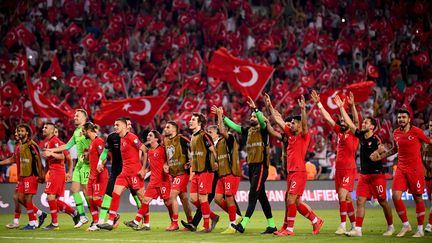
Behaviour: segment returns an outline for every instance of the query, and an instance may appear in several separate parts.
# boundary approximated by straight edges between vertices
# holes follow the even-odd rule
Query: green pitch
[[[349,238],[345,236],[336,236],[334,233],[339,224],[339,213],[337,209],[329,210],[316,210],[317,215],[323,218],[325,222],[320,234],[316,235],[311,235],[312,227],[309,221],[297,213],[297,219],[295,223],[295,236],[281,237],[270,235],[259,235],[266,228],[266,222],[261,211],[256,211],[251,220],[244,234],[223,235],[219,234],[228,226],[228,215],[222,212],[217,212],[221,217],[221,219],[213,232],[208,234],[198,234],[190,232],[176,231],[178,232],[165,232],[164,230],[169,224],[168,213],[151,213],[150,217],[151,225],[151,231],[143,231],[137,232],[125,226],[121,223],[118,229],[112,231],[86,232],[87,224],[80,229],[74,229],[72,221],[70,217],[64,214],[59,214],[60,229],[55,231],[47,231],[40,229],[32,231],[10,230],[3,227],[12,220],[13,215],[0,215],[0,242],[84,242],[140,242],[153,243],[190,242],[188,243],[199,242],[211,243],[216,242],[233,242],[237,243],[246,242],[284,242],[292,240],[303,242],[349,242],[432,242],[432,233],[427,233],[424,238],[416,239],[411,237],[412,234],[403,238],[389,237],[385,237],[381,235],[386,230],[386,224],[384,216],[380,208],[367,209],[363,227],[363,237],[359,238]],[[414,231],[416,230],[415,209],[408,209],[409,219]],[[284,215],[284,211],[275,211],[274,216],[278,227],[282,224],[282,220]],[[120,221],[132,220],[135,214],[131,213],[122,213]],[[399,219],[393,210],[396,233],[400,230],[401,224]],[[27,224],[27,214],[21,214],[21,225]],[[42,228],[50,223],[50,216],[48,216]],[[427,209],[425,223],[430,210]],[[185,217],[181,213],[180,218]],[[350,227],[349,222],[346,226]]]

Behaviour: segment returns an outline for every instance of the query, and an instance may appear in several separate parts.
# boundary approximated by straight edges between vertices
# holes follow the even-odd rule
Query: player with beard
[[[422,195],[424,192],[424,170],[421,157],[421,150],[422,142],[432,144],[432,139],[427,137],[420,128],[411,125],[410,112],[404,108],[398,110],[397,115],[398,128],[394,130],[393,135],[396,146],[389,149],[384,146],[380,146],[370,157],[373,161],[378,161],[391,155],[398,153],[397,169],[393,180],[392,195],[394,205],[403,225],[401,230],[396,236],[401,237],[412,230],[407,217],[406,208],[401,198],[403,192],[408,190],[414,197],[418,225],[417,230],[413,237],[424,237],[423,227],[425,211],[425,207]]]
[[[262,112],[258,110],[253,100],[249,96],[247,102],[252,111],[249,122],[250,127],[243,127],[234,123],[233,121],[226,117],[224,119],[224,124],[238,133],[242,136],[242,141],[246,143],[247,161],[249,168],[249,174],[250,188],[248,198],[248,207],[245,216],[239,224],[231,224],[239,233],[244,233],[246,227],[254,211],[258,200],[259,201],[267,220],[268,226],[262,234],[271,234],[276,231],[277,231],[272,214],[272,210],[265,191],[265,181],[267,180],[269,163],[269,137],[268,133]]]
[[[352,227],[353,229],[355,226],[355,214],[351,194],[354,188],[354,183],[356,175],[356,153],[359,141],[349,129],[343,118],[340,118],[337,123],[333,119],[329,113],[325,109],[321,103],[319,95],[316,91],[312,91],[311,97],[325,119],[335,132],[337,136],[335,185],[336,190],[338,194],[340,216],[341,222],[335,234],[342,235],[346,233],[346,216],[348,215],[350,219]],[[353,94],[350,91],[348,102],[351,108],[352,116],[352,121],[357,128],[359,124],[358,114],[355,105]]]
[[[57,148],[46,149],[51,152],[61,152],[65,150],[70,150],[75,144],[77,151],[77,162],[73,171],[71,191],[75,202],[78,213],[80,216],[80,220],[76,223],[74,227],[77,228],[81,227],[84,224],[88,223],[88,219],[85,215],[84,204],[80,192],[81,188],[84,194],[87,199],[87,185],[90,172],[90,168],[88,160],[84,158],[84,153],[88,148],[90,141],[89,139],[86,139],[83,133],[83,127],[86,122],[88,118],[87,112],[83,109],[77,109],[74,116],[74,124],[76,128],[72,136],[67,144],[62,145]]]
[[[98,166],[98,170],[103,170],[106,164],[106,158],[110,152],[111,164],[111,171],[105,193],[100,210],[99,216],[99,220],[98,224],[104,224],[107,214],[109,208],[112,200],[112,194],[117,176],[121,173],[123,164],[120,148],[120,141],[121,139],[118,133],[115,131],[107,136],[105,147],[102,153],[99,157]],[[138,210],[141,206],[141,202],[136,194],[135,190],[130,190],[136,204]],[[129,132],[132,130],[132,126],[130,118],[125,117],[123,118],[127,123],[127,129]],[[121,215],[117,214],[114,220],[114,228],[118,226],[118,221]],[[144,224],[149,227],[149,219],[148,215],[144,215]]]
[[[59,199],[64,195],[66,176],[64,164],[65,154],[63,153],[56,153],[45,150],[41,154],[46,160],[49,172],[49,176],[46,182],[46,187],[44,192],[47,194],[47,199],[51,214],[52,220],[51,224],[50,224],[43,229],[48,230],[59,230],[58,217],[58,211],[63,211],[70,215],[74,220],[74,224],[79,220],[79,216],[76,211],[63,201]],[[41,146],[45,149],[54,148],[64,144],[55,134],[55,125],[50,122],[46,122],[43,128],[43,135],[45,139]],[[71,162],[69,165],[69,174],[72,174],[73,165]]]
[[[168,121],[164,129],[164,143],[166,151],[167,161],[169,169],[169,173],[172,177],[172,185],[170,194],[170,198],[174,219],[178,218],[179,210],[179,206],[176,198],[179,197],[182,203],[187,219],[188,224],[192,222],[192,215],[188,197],[188,192],[189,172],[190,164],[189,159],[190,145],[190,141],[186,138],[178,133],[178,126],[176,122],[172,121]],[[178,221],[173,221],[172,225],[165,230],[169,231],[178,230]]]
[[[422,151],[422,159],[425,172],[425,184],[429,201],[432,202],[432,145],[428,144],[423,144]],[[429,212],[428,224],[426,225],[425,232],[432,233],[432,205]],[[432,120],[429,120],[428,127],[426,134],[428,137],[432,137]]]
[[[375,119],[371,117],[366,117],[362,123],[361,130],[355,125],[347,113],[344,108],[344,101],[341,100],[339,96],[335,96],[335,101],[345,122],[349,127],[349,128],[360,141],[360,174],[357,186],[356,195],[357,193],[357,202],[356,221],[354,229],[346,233],[347,236],[362,237],[362,228],[365,212],[365,206],[366,200],[371,198],[372,196],[377,199],[383,210],[387,223],[387,229],[385,233],[382,234],[385,236],[390,236],[394,233],[394,229],[391,209],[387,201],[386,188],[386,179],[382,161],[378,160],[374,161],[370,159],[371,154],[381,145],[381,139],[374,133],[377,124]]]
[[[161,144],[161,136],[159,132],[154,129],[147,134],[147,146],[150,146],[147,150],[148,156],[149,170],[151,171],[150,180],[144,194],[141,208],[139,209],[135,219],[130,221],[125,221],[124,224],[129,227],[135,230],[150,230],[148,226],[139,227],[139,223],[142,219],[144,215],[148,215],[151,201],[160,197],[163,201],[169,212],[171,220],[171,228],[175,222],[178,228],[177,218],[173,218],[173,213],[170,199],[170,187],[171,187],[168,174],[169,168],[167,164],[165,149]],[[146,167],[146,161],[144,161],[143,167]]]
[[[312,234],[318,234],[324,222],[324,221],[315,215],[315,214],[308,205],[300,200],[306,186],[307,176],[304,159],[310,140],[310,135],[308,131],[307,122],[306,105],[304,97],[302,96],[298,103],[301,109],[301,116],[295,116],[289,121],[290,125],[286,124],[279,112],[271,104],[270,98],[266,93],[264,100],[267,107],[269,109],[274,120],[288,137],[287,158],[287,205],[286,209],[287,221],[287,227],[274,233],[279,236],[285,236],[294,235],[294,222],[297,210],[312,222],[313,228]]]
[[[23,183],[20,176],[18,176],[18,180],[13,197],[15,208],[14,212],[15,212],[13,221],[5,226],[6,228],[11,229],[19,228],[20,224],[19,223],[19,219],[21,215],[21,206],[26,207],[24,200],[24,188],[22,184]],[[15,145],[14,154],[10,158],[0,161],[0,165],[8,165],[16,163],[17,167],[17,174],[20,175],[20,154],[19,150],[20,146],[20,140],[18,134],[18,128],[16,128],[14,133],[16,143]],[[47,215],[46,213],[40,210],[33,204],[34,208],[33,209],[34,212],[37,212],[38,220],[38,225],[42,225]]]
[[[99,157],[102,152],[104,147],[104,143],[103,139],[97,136],[97,131],[99,127],[91,122],[87,122],[83,127],[83,132],[85,137],[91,141],[89,145],[87,153],[85,153],[90,165],[90,174],[89,178],[87,192],[88,190],[88,199],[90,206],[92,218],[93,221],[91,225],[86,231],[95,231],[100,229],[96,225],[99,220],[98,213],[102,203],[102,196],[106,190],[107,185],[108,181],[108,169],[104,166],[98,168],[98,163]]]
[[[122,171],[117,177],[115,183],[112,195],[112,200],[109,211],[109,218],[106,224],[96,224],[100,229],[111,230],[113,229],[114,220],[117,215],[117,211],[120,205],[120,197],[126,188],[137,191],[136,193],[142,202],[144,195],[144,187],[145,163],[143,167],[141,161],[140,150],[143,154],[142,158],[144,162],[147,160],[147,154],[145,146],[134,133],[130,132],[127,125],[127,119],[122,117],[117,119],[114,124],[114,129],[119,135],[121,139],[120,144],[121,157],[123,162]]]
[[[29,218],[29,222],[27,226],[20,229],[24,230],[34,230],[39,225],[36,221],[36,215],[34,211],[34,206],[32,202],[33,195],[37,193],[38,182],[44,182],[44,172],[41,159],[39,148],[36,143],[31,139],[32,133],[31,128],[26,124],[21,124],[17,126],[18,132],[18,136],[21,143],[19,149],[19,159],[20,163],[19,176],[21,177],[22,183],[20,184],[22,188],[17,190],[23,191],[24,197],[24,203],[26,207]]]

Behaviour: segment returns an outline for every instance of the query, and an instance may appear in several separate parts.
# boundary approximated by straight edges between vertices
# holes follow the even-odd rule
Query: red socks
[[[56,201],[58,200],[48,200],[48,202],[49,206],[52,219],[52,223],[54,224],[58,224],[58,216],[57,203]]]
[[[296,204],[288,204],[287,209],[287,227],[292,228],[294,227],[294,222],[297,210],[297,208]]]
[[[149,204],[143,203],[142,204],[139,210],[138,211],[138,212],[135,219],[138,222],[140,222],[142,219],[144,215],[148,214],[149,208]]]
[[[346,201],[347,209],[347,214],[349,218],[351,223],[354,223],[356,220],[355,215],[353,202],[351,201],[347,202]]]
[[[347,202],[345,201],[339,201],[339,205],[340,207],[339,209],[340,213],[340,217],[341,223],[345,223],[346,222],[347,210]]]
[[[118,208],[119,208],[120,200],[120,195],[116,193],[113,192],[112,195],[112,199],[109,211],[109,220],[113,221],[116,216]]]
[[[402,222],[403,223],[408,222],[407,213],[406,208],[402,200],[400,199],[398,200],[393,200],[396,211],[400,218]],[[416,204],[416,208],[417,210],[417,206]]]
[[[425,208],[424,201],[420,201],[422,202],[416,202],[416,213],[417,221],[418,225],[423,225],[425,216]]]

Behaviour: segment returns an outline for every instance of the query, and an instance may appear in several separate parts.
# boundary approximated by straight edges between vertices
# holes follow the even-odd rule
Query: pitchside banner
[[[306,189],[301,199],[308,203],[312,208],[329,209],[336,209],[339,207],[337,194],[334,189],[334,181],[308,181]],[[285,209],[284,202],[286,186],[286,181],[268,181],[265,186],[269,200],[273,209],[277,210],[281,210]],[[15,189],[15,184],[0,184],[0,214],[9,214],[14,212],[14,207],[13,196]],[[248,201],[249,184],[246,180],[240,183],[239,189],[236,195],[236,199],[242,211],[246,210]],[[126,190],[122,195],[119,212],[136,212],[136,205],[129,191]],[[47,195],[43,192],[45,184],[39,184],[38,193],[34,197],[33,202],[41,209],[45,211],[49,211],[49,207],[46,199]],[[165,211],[166,209],[161,199],[151,201],[151,211]],[[412,195],[408,193],[403,193],[402,198],[408,207],[415,207]],[[65,190],[64,196],[63,200],[71,206],[75,205],[71,192],[69,190]],[[391,203],[391,187],[392,181],[387,181],[387,198]],[[369,204],[367,202],[368,207],[374,207],[379,205],[372,199]],[[212,202],[212,208],[216,210],[220,209]],[[422,197],[427,201],[427,195],[425,192]],[[355,192],[352,193],[353,199],[355,201]],[[70,189],[70,183],[65,187]],[[256,205],[259,207],[259,203]]]

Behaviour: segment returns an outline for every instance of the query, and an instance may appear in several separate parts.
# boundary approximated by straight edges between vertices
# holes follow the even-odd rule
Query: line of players
[[[114,127],[115,132],[109,136],[105,145],[102,139],[97,137],[97,126],[86,122],[87,115],[84,110],[77,110],[74,120],[77,129],[68,144],[64,145],[59,141],[53,144],[45,144],[43,155],[48,161],[50,171],[59,171],[64,155],[60,152],[80,144],[83,150],[78,149],[79,160],[74,169],[72,191],[79,192],[80,185],[87,196],[94,223],[87,230],[114,229],[119,217],[117,213],[121,193],[128,187],[134,194],[139,210],[134,220],[124,221],[126,225],[136,230],[149,230],[149,202],[159,196],[163,199],[170,215],[171,223],[167,230],[178,230],[178,211],[177,196],[181,199],[188,222],[181,221],[186,228],[195,232],[201,214],[204,220],[204,227],[199,232],[207,233],[212,231],[220,217],[210,210],[209,202],[215,192],[215,202],[229,215],[230,225],[223,233],[243,233],[254,211],[257,200],[261,204],[269,226],[262,232],[281,236],[294,235],[294,220],[297,211],[312,222],[314,234],[318,234],[324,222],[301,199],[306,183],[306,173],[304,159],[310,139],[307,127],[307,114],[304,96],[298,101],[302,115],[292,117],[285,122],[279,112],[272,105],[267,94],[264,101],[275,123],[283,130],[283,134],[276,132],[251,99],[247,102],[252,109],[249,127],[241,127],[223,115],[223,108],[212,107],[212,112],[218,116],[218,126],[211,126],[205,132],[206,119],[201,113],[194,113],[189,123],[189,128],[193,132],[191,141],[179,134],[176,122],[168,122],[164,130],[165,135],[164,142],[158,131],[151,131],[147,137],[147,148],[131,130],[130,120],[123,118],[116,120]],[[420,153],[421,142],[432,143],[420,129],[410,125],[409,112],[401,109],[398,113],[399,128],[395,130],[396,147],[390,148],[382,145],[379,137],[375,135],[376,121],[371,117],[364,118],[360,131],[358,117],[352,93],[347,101],[351,108],[352,116],[347,115],[344,102],[337,96],[335,100],[341,112],[341,119],[336,123],[320,103],[319,95],[314,91],[311,98],[338,136],[335,185],[339,196],[341,223],[336,233],[351,236],[361,236],[366,200],[373,196],[383,208],[388,227],[384,235],[389,236],[394,233],[391,210],[386,199],[386,183],[381,160],[399,150],[399,162],[393,185],[393,201],[404,228],[396,236],[403,236],[411,230],[401,198],[402,192],[408,189],[415,196],[418,225],[414,238],[423,236],[423,224],[425,211],[422,195],[425,182]],[[272,215],[270,204],[265,193],[268,164],[269,135],[287,143],[287,169],[288,173],[286,203],[286,213],[283,226],[277,231]],[[248,208],[243,219],[234,198],[241,176],[238,164],[238,144],[234,136],[227,132],[227,127],[240,134],[246,147],[250,173],[250,187]],[[58,229],[56,210],[64,210],[73,217],[76,228],[89,221],[85,216],[81,197],[75,198],[77,211],[63,205],[59,198],[62,194],[64,187],[51,191],[51,184],[48,180],[46,189],[53,221],[45,229]],[[357,190],[357,210],[355,214],[351,197],[356,173],[355,155],[359,141],[361,163],[360,174]],[[189,176],[191,180],[190,200],[197,209],[196,219],[192,217],[187,195]],[[151,175],[148,187],[144,191],[144,179],[147,159],[150,165]],[[109,176],[104,163],[109,150],[113,163],[113,172]],[[43,129],[48,140],[52,139],[51,133],[45,131],[54,125],[47,123]],[[353,227],[351,231],[346,231],[346,218],[348,214]],[[35,227],[34,218],[29,215],[29,225]],[[109,212],[108,222],[104,223],[108,208]],[[432,230],[430,221],[425,231]],[[187,173],[192,167],[192,177]],[[89,152],[83,153],[87,146]],[[49,159],[59,161],[51,163]],[[28,210],[33,211],[26,203]],[[17,150],[15,154],[23,154]]]

